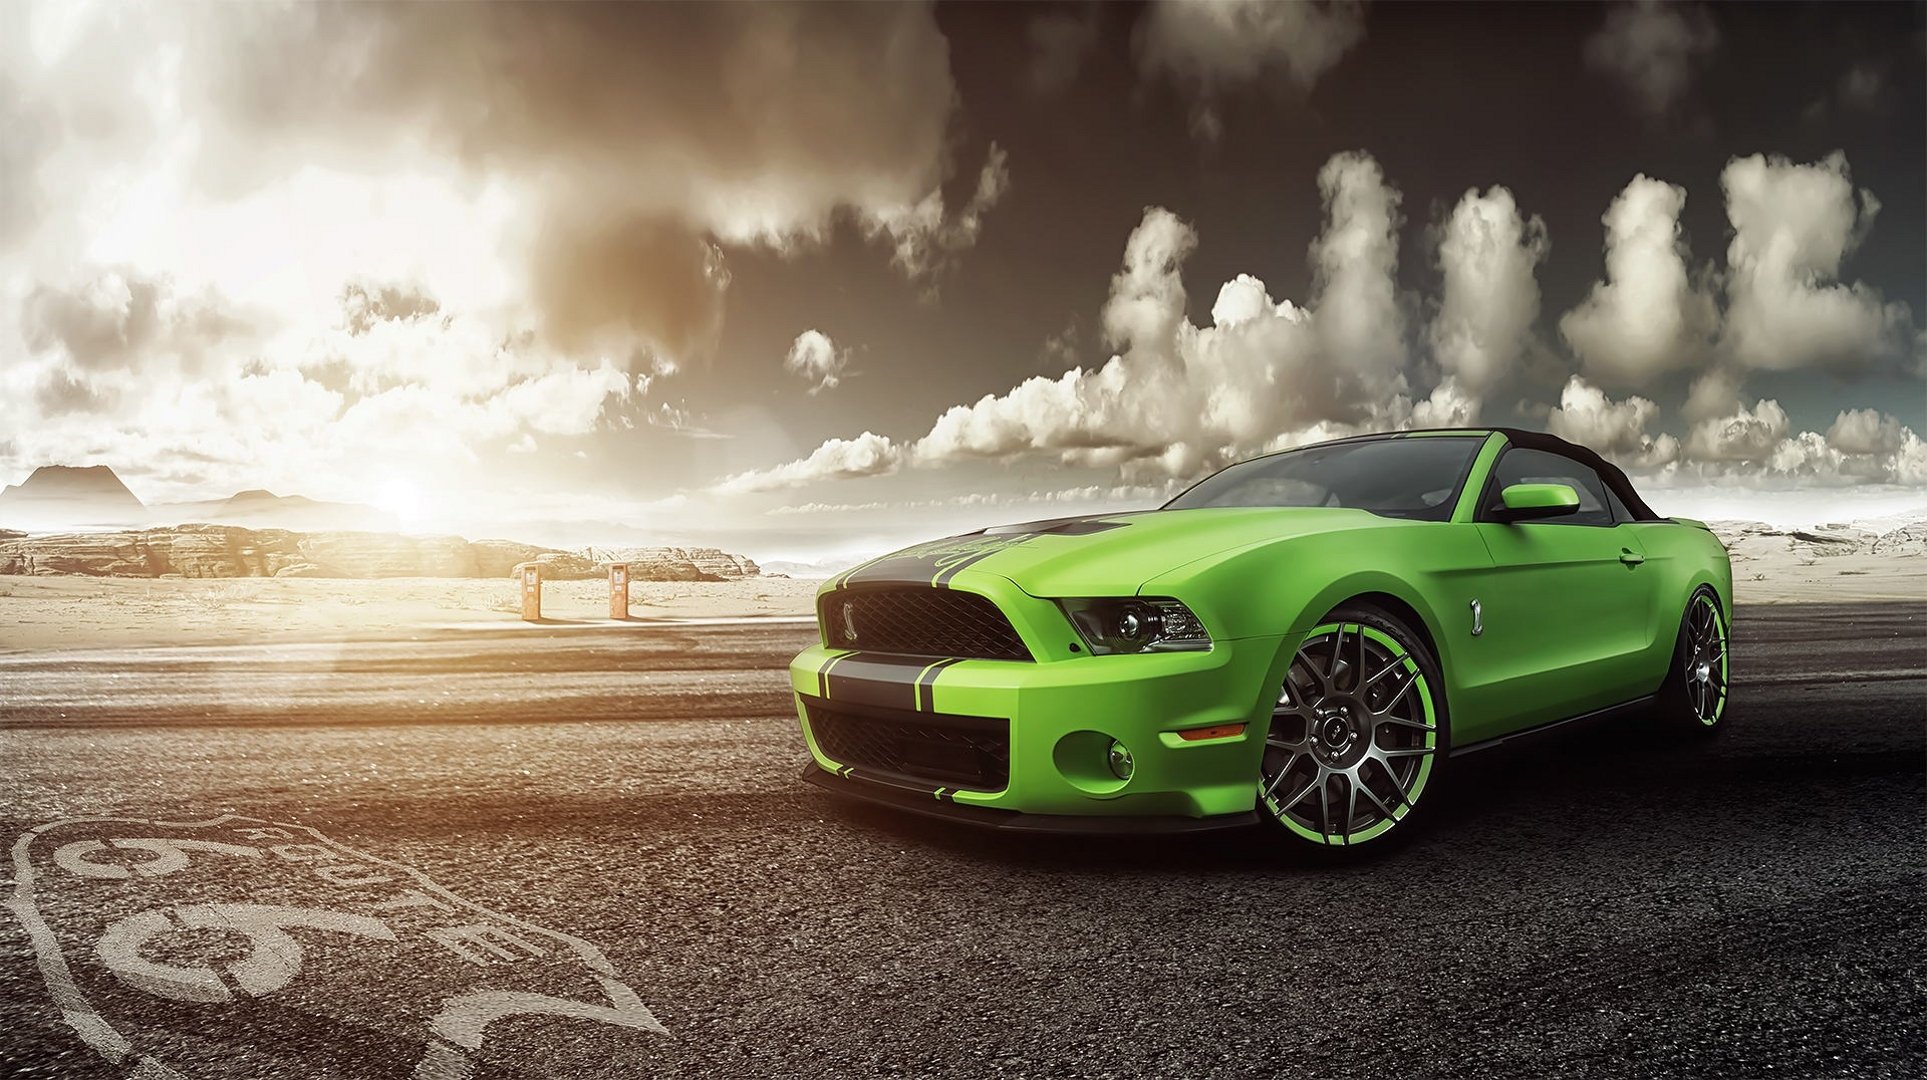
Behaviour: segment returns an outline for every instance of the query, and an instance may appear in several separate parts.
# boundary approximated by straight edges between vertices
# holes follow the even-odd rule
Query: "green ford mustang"
[[[1702,524],[1652,513],[1619,470],[1591,451],[1545,434],[1497,429],[1397,433],[1326,442],[1245,461],[1207,478],[1159,510],[1020,524],[928,543],[875,559],[825,583],[816,600],[822,643],[799,654],[789,672],[812,762],[804,777],[824,788],[925,813],[1012,829],[1172,831],[1263,823],[1290,845],[1377,845],[1411,830],[1455,757],[1535,729],[1636,706],[1687,732],[1717,731],[1727,699],[1731,570],[1723,545]]]

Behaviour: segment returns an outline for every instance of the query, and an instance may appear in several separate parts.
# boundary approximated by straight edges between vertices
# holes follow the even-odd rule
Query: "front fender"
[[[1226,554],[1150,579],[1141,590],[1146,595],[1172,595],[1190,604],[1213,634],[1236,638],[1267,636],[1283,640],[1270,684],[1253,690],[1266,695],[1278,684],[1302,637],[1336,607],[1357,597],[1387,595],[1409,609],[1432,644],[1445,678],[1448,705],[1458,685],[1456,645],[1471,632],[1470,600],[1476,595],[1476,576],[1489,571],[1492,558],[1475,530],[1449,522],[1397,522],[1385,526],[1281,541]]]

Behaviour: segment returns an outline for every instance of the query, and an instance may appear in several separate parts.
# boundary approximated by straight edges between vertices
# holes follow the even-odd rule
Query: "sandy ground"
[[[334,580],[320,579],[114,579],[56,576],[0,576],[0,650],[392,639],[428,631],[522,628],[516,583],[505,580],[433,579]],[[1927,555],[1851,554],[1816,556],[1783,535],[1738,538],[1731,551],[1738,604],[1927,600]],[[638,583],[632,586],[630,616],[639,621],[731,618],[807,617],[819,582],[807,579],[757,578],[715,583]],[[607,624],[607,585],[601,581],[545,582],[543,611],[547,628]]]
[[[1877,554],[1864,552],[1836,555],[1820,555],[1786,535],[1737,537],[1730,546],[1736,604],[1811,602],[1852,602],[1894,600],[1927,600],[1927,554]]]
[[[58,576],[0,576],[0,650],[392,639],[426,631],[523,627],[517,582],[507,580],[437,579],[135,579]],[[639,582],[631,586],[630,615],[635,621],[808,616],[818,581],[783,578],[758,578],[719,582]],[[610,625],[605,580],[544,582],[543,611],[545,628]]]

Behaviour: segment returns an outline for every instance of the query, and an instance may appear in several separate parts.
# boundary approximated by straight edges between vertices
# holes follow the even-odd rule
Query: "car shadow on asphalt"
[[[1549,844],[1581,855],[1590,847],[1608,863],[1622,862],[1661,835],[1673,835],[1669,850],[1694,843],[1687,820],[1715,835],[1752,835],[1765,844],[1783,842],[1767,835],[1773,815],[1760,814],[1777,802],[1792,813],[1859,781],[1883,782],[1919,770],[1917,760],[1887,751],[1839,745],[1802,749],[1769,747],[1735,748],[1734,732],[1715,740],[1679,738],[1643,716],[1624,721],[1506,745],[1451,760],[1449,782],[1438,790],[1421,827],[1400,843],[1337,853],[1292,851],[1265,828],[1246,828],[1176,835],[1071,835],[1001,832],[902,814],[892,809],[825,797],[826,812],[855,827],[887,834],[895,841],[969,860],[1027,870],[1127,871],[1134,874],[1272,874],[1284,871],[1339,875],[1366,872],[1391,860],[1470,859],[1515,868]]]

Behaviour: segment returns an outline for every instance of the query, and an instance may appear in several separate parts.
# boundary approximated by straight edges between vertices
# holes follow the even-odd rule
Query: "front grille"
[[[1008,785],[1009,741],[1007,720],[925,713],[894,716],[853,712],[813,701],[806,706],[811,732],[823,754],[837,763],[932,785],[999,792]]]
[[[842,589],[825,595],[819,605],[819,618],[828,646],[874,652],[949,657],[1029,661],[1032,656],[1008,619],[995,603],[980,594],[929,587],[870,589]]]

